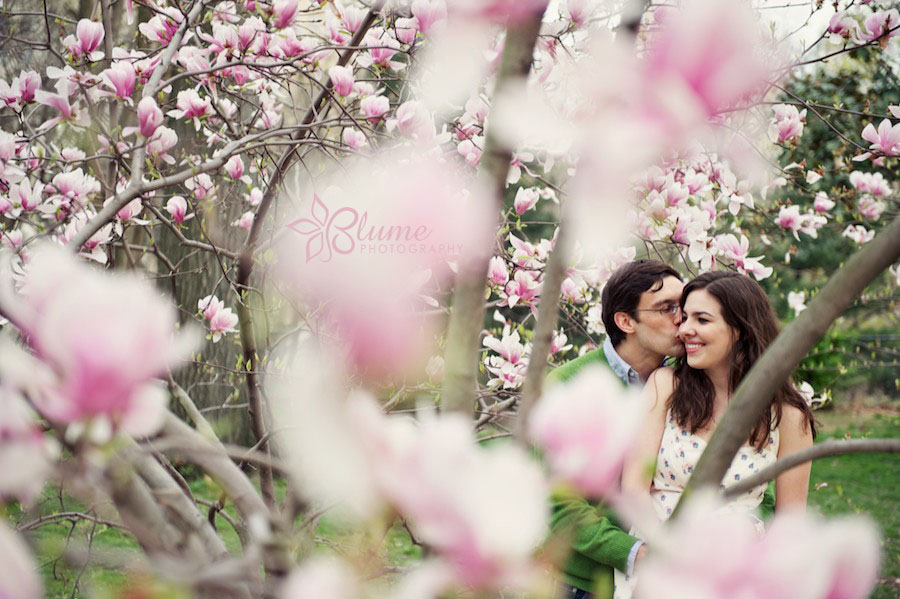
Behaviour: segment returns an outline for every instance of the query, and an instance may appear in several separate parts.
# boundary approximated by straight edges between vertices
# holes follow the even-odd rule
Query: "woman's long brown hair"
[[[732,347],[730,360],[729,393],[733,393],[745,375],[778,334],[776,316],[762,288],[747,276],[730,271],[715,271],[700,275],[685,285],[680,302],[683,310],[688,294],[703,288],[720,302],[723,319],[738,335]],[[678,424],[694,433],[708,424],[712,418],[715,390],[705,371],[691,368],[684,357],[678,361],[675,368],[675,390],[667,403]],[[752,430],[750,441],[759,452],[765,447],[772,431],[781,422],[782,408],[786,403],[801,410],[815,437],[815,423],[811,409],[789,378],[775,394],[773,400]]]

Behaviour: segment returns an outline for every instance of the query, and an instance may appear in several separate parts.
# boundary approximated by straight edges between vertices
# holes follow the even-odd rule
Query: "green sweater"
[[[625,572],[629,555],[638,539],[626,533],[611,511],[601,503],[588,501],[569,490],[555,490],[551,497],[552,512],[551,519],[551,531],[570,540],[571,549],[569,557],[561,572],[564,581],[580,589],[592,592],[597,598],[613,597],[613,568]],[[608,361],[602,347],[587,353],[552,370],[547,377],[547,386],[567,381],[589,365],[600,364],[608,367]],[[767,489],[760,509],[764,517],[774,513],[774,481]],[[623,387],[627,384],[622,380]]]
[[[626,533],[609,509],[601,503],[589,502],[575,493],[565,490],[555,490],[551,497],[552,510],[551,521],[551,531],[570,540],[571,552],[561,573],[564,581],[580,589],[592,592],[599,598],[612,597],[613,589],[613,568],[626,572],[629,554],[638,539]],[[547,386],[571,379],[588,365],[601,364],[609,366],[602,346],[560,366],[548,373]]]

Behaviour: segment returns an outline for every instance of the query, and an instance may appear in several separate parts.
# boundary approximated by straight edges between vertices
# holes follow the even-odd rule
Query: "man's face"
[[[684,285],[680,280],[672,276],[664,277],[662,286],[655,291],[649,290],[642,294],[634,315],[635,323],[635,333],[640,347],[647,351],[659,355],[661,360],[664,356],[681,357],[684,353],[684,345],[677,337],[681,320],[681,312],[663,314],[657,310],[678,306]]]

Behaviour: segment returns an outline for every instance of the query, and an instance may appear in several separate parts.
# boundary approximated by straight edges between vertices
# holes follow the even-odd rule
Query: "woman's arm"
[[[805,509],[806,505],[811,467],[811,462],[806,462],[779,475],[776,479],[776,512],[788,509]],[[793,406],[785,405],[782,409],[782,418],[779,426],[780,436],[778,459],[812,446],[813,442],[811,430],[803,413]]]
[[[633,450],[625,462],[622,479],[622,491],[627,494],[645,494],[649,491],[664,430],[667,410],[665,405],[672,393],[674,384],[673,371],[667,367],[662,367],[652,373],[642,391],[640,398],[644,414],[642,426]]]

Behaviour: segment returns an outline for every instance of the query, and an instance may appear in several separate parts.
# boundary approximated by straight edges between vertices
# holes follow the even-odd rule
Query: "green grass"
[[[809,497],[809,504],[828,516],[852,513],[866,513],[878,523],[883,535],[883,560],[880,583],[872,595],[873,599],[892,599],[900,594],[900,515],[897,500],[900,495],[900,454],[855,454],[818,460],[813,464]],[[102,599],[112,599],[123,586],[135,582],[132,576],[115,567],[92,566],[82,573],[66,565],[59,559],[66,545],[86,547],[90,538],[93,556],[103,563],[104,556],[119,562],[131,552],[140,553],[131,535],[104,525],[81,521],[46,524],[29,533],[38,551],[47,598],[85,597],[84,587],[107,591],[97,594]],[[387,529],[359,531],[326,514],[318,524],[313,552],[358,553],[360,547],[375,539],[381,539],[379,555],[382,561],[391,566],[409,566],[421,559],[421,549],[412,544],[406,531],[399,522]],[[900,418],[895,414],[868,414],[862,415],[822,413],[819,440],[850,437],[900,437]],[[58,489],[48,487],[35,507],[26,513],[14,505],[8,512],[9,519],[18,524],[61,511]],[[218,499],[218,489],[208,478],[198,477],[189,484],[196,497],[214,501]],[[240,540],[224,519],[218,517],[217,525],[227,548],[234,553],[240,552]],[[69,511],[85,511],[86,507],[66,497],[65,509]],[[308,542],[298,538],[292,549],[302,555],[309,550]],[[184,599],[185,593],[171,588],[156,596]],[[115,520],[107,505],[94,506],[99,516]],[[230,502],[224,510],[231,516],[237,516]],[[280,497],[284,492],[284,484],[276,488]]]
[[[873,599],[893,599],[900,596],[900,512],[897,501],[900,496],[900,454],[853,454],[820,459],[813,462],[808,503],[830,517],[842,514],[867,514],[875,520],[882,532],[882,565],[879,584],[872,596]],[[819,440],[851,438],[900,438],[900,417],[888,414],[876,414],[870,418],[840,422],[837,417],[824,417]]]

